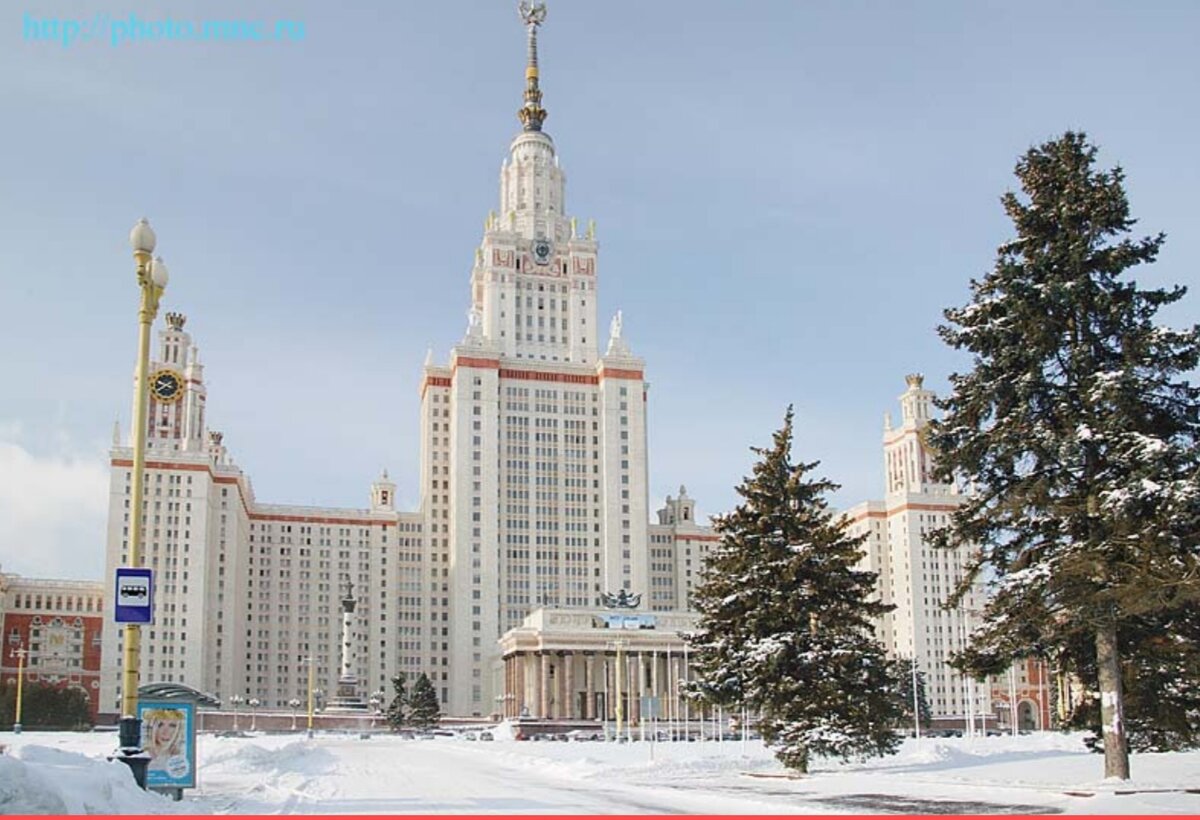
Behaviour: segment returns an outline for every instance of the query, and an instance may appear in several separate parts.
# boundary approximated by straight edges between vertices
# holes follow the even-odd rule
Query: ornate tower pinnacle
[[[539,75],[537,53],[537,29],[544,22],[546,15],[546,5],[541,2],[531,3],[527,0],[521,0],[518,9],[528,33],[528,58],[526,72],[526,88],[524,94],[524,105],[518,112],[518,116],[523,125],[525,131],[541,131],[547,112],[542,106],[542,93],[539,88]]]

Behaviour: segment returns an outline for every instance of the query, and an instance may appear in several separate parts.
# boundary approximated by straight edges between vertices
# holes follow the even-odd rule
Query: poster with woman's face
[[[142,747],[149,756],[146,786],[195,787],[194,704],[169,701],[139,701],[139,716],[142,722]]]

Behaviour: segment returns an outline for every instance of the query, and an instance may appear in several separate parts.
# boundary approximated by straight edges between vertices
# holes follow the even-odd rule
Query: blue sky
[[[125,236],[138,216],[150,217],[173,275],[163,308],[186,313],[206,367],[210,420],[252,479],[260,501],[365,507],[369,481],[387,466],[409,508],[417,504],[418,384],[427,346],[441,362],[465,330],[470,266],[486,212],[496,207],[498,170],[517,125],[525,45],[514,2],[443,0],[435,3],[26,3],[0,16],[0,226],[0,566],[29,575],[101,577],[107,488],[106,452],[114,419],[129,427],[137,293]],[[1160,262],[1140,275],[1145,284],[1197,284],[1200,261],[1200,172],[1196,159],[1199,5],[1192,2],[610,2],[555,0],[541,38],[542,80],[550,132],[568,175],[568,211],[598,223],[601,314],[624,310],[624,337],[648,361],[652,507],[685,482],[704,514],[735,504],[733,488],[793,402],[799,426],[796,454],[845,487],[833,500],[841,507],[882,493],[881,423],[910,372],[921,371],[935,390],[965,361],[935,336],[942,308],[966,302],[969,278],[984,275],[1010,229],[998,202],[1021,152],[1068,129],[1084,129],[1099,146],[1102,165],[1122,164],[1140,230],[1169,234]],[[306,34],[300,43],[79,42],[69,48],[23,38],[23,18],[127,18],[131,12],[144,20],[301,20]],[[1164,317],[1176,325],[1200,319],[1195,293]]]

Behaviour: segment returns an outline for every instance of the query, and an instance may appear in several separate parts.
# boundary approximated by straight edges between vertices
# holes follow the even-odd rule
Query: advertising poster
[[[194,704],[170,700],[156,701],[140,700],[138,707],[139,716],[142,722],[142,747],[150,756],[147,771],[146,784],[148,788],[168,787],[173,788],[195,788],[195,747]]]

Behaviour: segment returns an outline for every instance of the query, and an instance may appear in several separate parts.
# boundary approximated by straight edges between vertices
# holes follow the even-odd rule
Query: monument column
[[[545,718],[550,716],[549,712],[550,690],[549,674],[550,666],[550,657],[548,652],[544,650],[540,652],[539,696],[539,717]]]
[[[329,709],[365,710],[368,704],[359,697],[358,688],[359,683],[355,670],[355,660],[353,626],[354,615],[357,601],[353,595],[354,583],[347,578],[346,589],[340,601],[341,615],[341,635],[340,672],[337,684],[335,697],[330,700]]]

